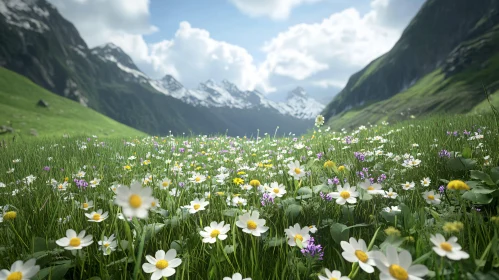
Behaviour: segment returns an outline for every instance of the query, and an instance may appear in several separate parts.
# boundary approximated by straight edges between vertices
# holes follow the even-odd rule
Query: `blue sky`
[[[87,44],[91,47],[111,42],[121,47],[134,61],[141,70],[156,80],[167,74],[172,75],[188,88],[195,88],[201,82],[211,79],[219,81],[225,78],[244,90],[259,90],[275,100],[284,98],[288,92],[298,86],[303,87],[312,96],[326,102],[342,89],[351,75],[364,67],[371,61],[389,50],[396,43],[405,27],[417,12],[425,0],[49,0],[56,6],[64,17],[73,22]]]

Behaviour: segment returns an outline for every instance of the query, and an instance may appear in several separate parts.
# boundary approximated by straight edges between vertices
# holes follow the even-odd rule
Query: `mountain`
[[[475,111],[477,107],[485,101],[484,87],[492,93],[497,92],[499,79],[496,74],[499,69],[499,1],[493,0],[470,1],[466,0],[427,0],[420,10],[404,31],[401,37],[390,51],[368,64],[365,68],[351,76],[346,86],[324,109],[323,114],[333,128],[353,127],[370,122],[404,120],[409,118],[438,113],[466,113]]]
[[[2,0],[0,4],[0,66],[25,76],[35,83],[52,92],[78,102],[119,122],[150,134],[161,135],[172,133],[192,132],[197,134],[226,133],[230,135],[247,135],[255,133],[258,129],[261,133],[273,133],[278,125],[281,133],[291,132],[301,134],[313,125],[313,121],[282,114],[281,111],[271,106],[243,106],[239,104],[258,103],[257,99],[263,97],[256,93],[242,92],[228,82],[224,82],[221,86],[213,82],[202,83],[197,90],[184,90],[186,95],[181,94],[183,87],[170,76],[158,81],[153,81],[137,68],[129,56],[116,46],[111,44],[89,49],[75,27],[60,15],[56,8],[45,0]],[[224,106],[210,106],[216,103]]]
[[[256,90],[250,91],[242,91],[234,84],[226,80],[224,80],[219,84],[213,80],[209,80],[203,83],[200,83],[197,89],[187,89],[172,76],[167,75],[160,80],[151,80],[150,83],[152,87],[166,95],[179,99],[186,103],[196,106],[245,109],[260,108],[278,111],[281,115],[287,115],[301,119],[313,119],[324,109],[324,105],[309,97],[303,88],[299,87],[289,93],[286,102],[275,102],[268,99],[263,94]]]
[[[146,134],[117,122],[89,108],[82,106],[76,102],[50,92],[33,83],[26,78],[4,68],[0,68],[0,126],[5,126],[14,129],[13,133],[5,133],[0,127],[0,138],[16,136],[25,137],[30,137],[35,134],[41,137],[48,136],[56,136],[60,137],[65,134],[86,136],[91,135],[119,137],[133,137],[146,136]],[[40,100],[49,107],[39,106],[37,105]]]

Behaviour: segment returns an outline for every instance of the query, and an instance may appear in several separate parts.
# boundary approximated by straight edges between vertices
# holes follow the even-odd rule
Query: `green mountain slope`
[[[462,0],[428,0],[404,32],[400,39],[391,51],[372,62],[365,68],[351,77],[347,85],[326,108],[323,113],[333,128],[353,127],[370,122],[389,121],[397,121],[433,113],[463,113],[470,112],[486,98],[483,86],[490,92],[497,91],[499,78],[495,74],[499,67],[498,55],[499,51],[499,1],[483,1],[477,2]]]
[[[283,132],[303,133],[313,125],[313,120],[304,120],[282,115],[275,109],[248,110],[218,109],[189,105],[178,99],[163,94],[153,89],[144,79],[128,55],[123,53],[117,58],[121,64],[136,72],[130,73],[121,69],[117,63],[100,57],[97,49],[89,49],[74,26],[59,14],[56,8],[45,0],[37,0],[33,1],[19,0],[40,10],[46,11],[50,16],[45,16],[30,10],[11,10],[9,15],[0,13],[0,65],[25,76],[37,84],[52,92],[76,101],[117,121],[147,133],[157,135],[167,135],[170,131],[175,134],[192,132],[206,134],[223,133],[227,131],[229,135],[241,135],[253,133],[260,129],[261,133],[273,133],[278,125]],[[17,20],[17,24],[12,24],[11,20]]]
[[[5,125],[9,122],[14,129],[14,133],[5,133],[0,135],[0,137],[11,137],[14,135],[26,137],[32,135],[30,130],[34,129],[39,136],[62,136],[63,134],[76,135],[121,136],[144,136],[144,133],[117,122],[89,108],[82,106],[76,102],[52,93],[44,89],[30,81],[26,78],[4,68],[0,67],[0,125]],[[48,103],[49,107],[41,107],[36,105],[40,99]]]

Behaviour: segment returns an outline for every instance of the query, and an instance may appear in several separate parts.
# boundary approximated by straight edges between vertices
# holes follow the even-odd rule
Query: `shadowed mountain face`
[[[491,74],[497,66],[497,54],[499,54],[498,19],[499,1],[489,0],[478,1],[458,0],[428,0],[405,30],[399,40],[389,52],[373,61],[361,71],[352,75],[344,89],[324,109],[323,114],[333,127],[354,126],[364,123],[385,120],[394,121],[404,119],[411,115],[415,116],[438,112],[464,113],[469,111],[484,99],[485,95],[482,91],[481,83],[493,92],[497,89],[496,79]],[[470,79],[480,74],[480,79]]]
[[[0,2],[0,65],[27,77],[37,84],[55,93],[76,101],[108,116],[122,123],[151,134],[186,133],[227,133],[231,135],[249,135],[257,131],[273,133],[278,125],[280,132],[303,133],[314,124],[312,118],[322,110],[323,106],[313,107],[315,100],[308,98],[302,100],[305,105],[296,107],[269,101],[261,93],[240,91],[236,86],[225,80],[219,85],[212,81],[202,84],[206,88],[193,90],[186,89],[170,75],[159,81],[152,80],[138,69],[130,57],[115,45],[111,44],[89,49],[74,26],[60,15],[54,6],[44,0],[7,0]]]

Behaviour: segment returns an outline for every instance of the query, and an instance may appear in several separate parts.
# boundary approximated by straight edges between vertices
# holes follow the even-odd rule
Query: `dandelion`
[[[341,276],[341,272],[337,270],[333,270],[332,273],[329,269],[325,269],[325,272],[326,276],[320,275],[318,276],[319,280],[329,280],[333,279],[342,280],[350,280],[350,278],[346,276]]]
[[[289,169],[288,174],[294,178],[295,180],[299,180],[303,177],[305,176],[305,171],[298,161],[296,159],[296,161],[289,163],[288,166]]]
[[[35,276],[40,270],[40,266],[35,264],[37,259],[33,258],[24,263],[21,259],[14,262],[11,266],[10,270],[4,269],[0,270],[0,280],[28,280]]]
[[[389,236],[400,236],[401,234],[399,230],[392,226],[390,226],[384,230],[385,234]]]
[[[336,165],[335,164],[333,161],[329,160],[324,163],[324,168],[332,168]]]
[[[117,246],[117,242],[115,241],[115,237],[113,233],[110,237],[103,236],[103,240],[97,242],[100,247],[100,248],[98,249],[102,251],[104,255],[110,255],[111,252],[115,251]]]
[[[373,273],[375,264],[373,257],[373,253],[367,251],[367,247],[365,241],[362,239],[356,240],[355,238],[351,237],[348,242],[342,240],[340,244],[344,251],[342,254],[343,258],[349,262],[354,263],[358,262],[359,266],[363,270],[367,273]]]
[[[183,208],[188,209],[189,209],[189,213],[193,214],[206,209],[205,207],[210,203],[203,198],[200,200],[197,198],[190,202],[190,205],[183,206]]]
[[[254,235],[255,236],[261,236],[261,234],[265,232],[269,229],[265,224],[265,219],[259,219],[259,213],[257,210],[253,210],[250,214],[250,212],[241,215],[236,223],[236,227],[237,226],[243,230],[243,232]]]
[[[92,241],[93,236],[89,235],[85,236],[86,231],[82,230],[77,236],[76,232],[72,229],[68,229],[66,232],[66,237],[57,240],[56,243],[60,246],[67,250],[78,250],[90,245],[93,243],[93,239]]]
[[[287,236],[288,240],[288,244],[292,247],[297,246],[296,240],[300,240],[303,245],[303,246],[307,246],[309,242],[310,237],[309,232],[310,229],[307,226],[302,228],[300,226],[297,222],[295,225],[284,230]]]
[[[182,260],[176,257],[177,253],[175,249],[171,249],[166,252],[164,250],[160,250],[156,252],[155,257],[148,255],[146,257],[147,263],[142,264],[142,268],[145,273],[152,273],[151,280],[158,280],[164,277],[169,277],[176,273],[175,268],[179,266],[182,262]]]
[[[378,251],[374,252],[374,257],[376,266],[381,271],[380,279],[407,280],[405,279],[417,280],[421,280],[424,276],[428,274],[428,269],[425,265],[418,264],[412,265],[412,256],[407,250],[403,250],[399,253],[397,253],[397,248],[391,245],[388,245],[386,251],[386,255]]]
[[[440,194],[435,194],[435,192],[433,191],[427,191],[423,193],[423,197],[428,204],[430,204],[437,205],[441,203],[440,196],[441,198]]]
[[[218,223],[214,221],[209,224],[211,225],[206,227],[205,226],[204,231],[200,231],[200,235],[203,237],[202,242],[207,243],[215,243],[217,239],[221,240],[225,240],[228,236],[227,237],[227,233],[230,229],[230,224],[225,224],[224,220],[223,222]]]
[[[260,186],[261,184],[259,180],[254,179],[250,181],[249,184],[251,186],[256,188]]]
[[[13,221],[17,216],[17,212],[13,211],[6,211],[8,212],[4,212],[2,219],[4,221]]]
[[[450,233],[455,232],[459,232],[464,228],[464,224],[463,223],[458,221],[453,221],[455,222],[446,222],[443,227],[444,232]]]
[[[87,221],[94,222],[101,222],[108,218],[108,213],[107,211],[103,213],[102,214],[103,210],[101,209],[97,210],[90,213],[85,213],[85,216],[90,219]]]
[[[464,182],[460,180],[453,180],[449,182],[447,186],[447,189],[452,190],[470,190],[470,187]]]
[[[151,195],[153,190],[149,187],[143,188],[139,182],[135,181],[131,183],[130,187],[125,186],[121,186],[117,189],[116,193],[115,204],[116,204],[122,207],[124,216],[128,216],[135,217],[143,219],[148,216],[148,211],[154,198]]]
[[[333,192],[329,194],[332,198],[336,198],[336,203],[340,205],[344,205],[347,202],[351,204],[353,204],[357,202],[356,196],[357,198],[360,194],[356,191],[356,187],[352,187],[347,183],[343,186],[345,187],[337,186],[337,192]]]
[[[457,242],[457,237],[452,236],[446,241],[444,237],[438,233],[435,235],[431,235],[430,240],[436,247],[433,247],[433,249],[439,256],[444,257],[444,256],[452,260],[456,260],[467,259],[469,258],[469,254],[461,250],[462,248]]]
[[[233,183],[237,185],[242,185],[244,182],[245,181],[241,178],[237,177],[233,179]]]

